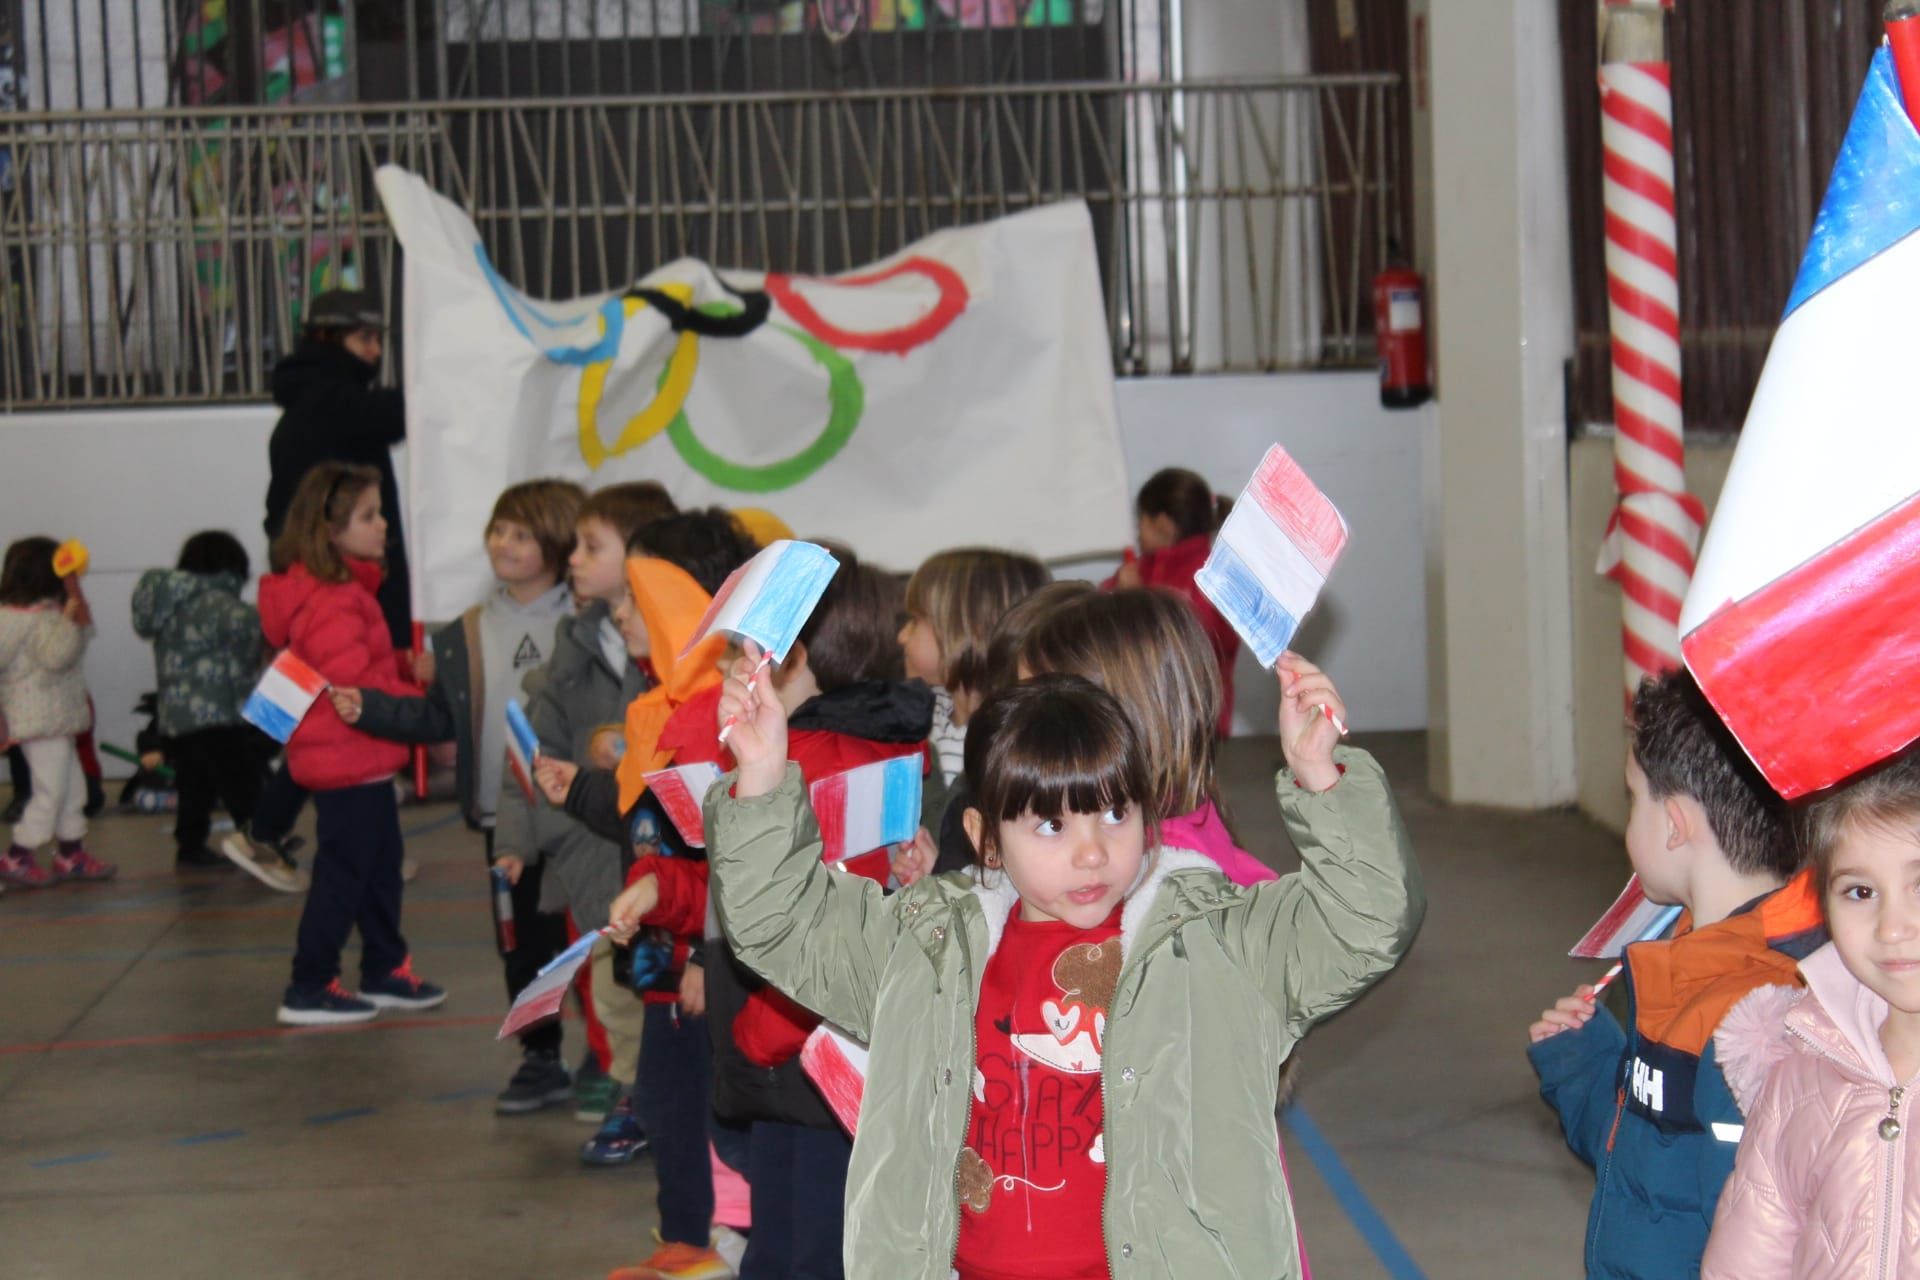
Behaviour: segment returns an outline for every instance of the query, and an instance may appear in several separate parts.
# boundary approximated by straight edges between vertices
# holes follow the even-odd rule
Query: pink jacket
[[[1889,1006],[1849,974],[1831,943],[1800,963],[1808,988],[1803,998],[1780,987],[1761,988],[1729,1012],[1715,1038],[1728,1081],[1748,1118],[1732,1175],[1724,1187],[1700,1271],[1703,1280],[1920,1280],[1920,1119],[1911,1103],[1915,1080],[1898,1086],[1877,1034]]]

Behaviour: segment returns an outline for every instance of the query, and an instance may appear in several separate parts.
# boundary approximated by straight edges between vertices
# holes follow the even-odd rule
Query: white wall
[[[1372,373],[1126,380],[1117,385],[1124,448],[1133,486],[1163,466],[1182,465],[1204,474],[1220,491],[1236,493],[1270,443],[1283,443],[1344,512],[1354,532],[1349,549],[1318,608],[1302,629],[1298,646],[1339,679],[1358,726],[1371,729],[1420,727],[1426,723],[1425,608],[1421,522],[1422,438],[1434,428],[1425,413],[1389,413],[1379,408]],[[266,550],[261,525],[268,476],[266,445],[277,411],[263,406],[0,415],[0,544],[32,533],[81,538],[93,554],[86,586],[99,628],[85,664],[104,740],[131,747],[138,694],[153,687],[151,651],[130,630],[130,596],[141,571],[172,563],[184,538],[203,528],[227,528],[245,544],[257,574],[265,570]],[[1270,733],[1276,701],[1273,686],[1242,653],[1236,729]],[[1115,560],[1057,567],[1062,571],[1104,577]],[[992,529],[954,530],[955,544],[992,539]]]

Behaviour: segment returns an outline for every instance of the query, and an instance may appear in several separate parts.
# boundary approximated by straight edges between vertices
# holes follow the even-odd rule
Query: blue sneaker
[[[325,987],[289,985],[283,996],[283,1003],[277,1014],[277,1021],[283,1025],[303,1026],[345,1024],[370,1021],[378,1015],[378,1007],[348,992],[336,978]]]
[[[629,1092],[623,1094],[609,1112],[595,1135],[584,1143],[580,1150],[581,1161],[588,1166],[617,1166],[629,1163],[649,1148],[650,1144],[635,1117],[632,1098]]]
[[[421,980],[412,972],[410,955],[389,974],[379,978],[363,978],[359,994],[361,999],[379,1007],[418,1010],[430,1009],[444,1003],[448,992],[436,985]]]

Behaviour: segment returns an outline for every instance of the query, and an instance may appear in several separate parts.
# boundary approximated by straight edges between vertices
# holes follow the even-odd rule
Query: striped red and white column
[[[1677,668],[1681,661],[1677,624],[1704,526],[1703,506],[1686,492],[1682,424],[1679,300],[1670,67],[1664,56],[1663,12],[1654,5],[1608,4],[1600,75],[1603,187],[1615,433],[1615,479],[1619,497],[1603,542],[1598,570],[1622,586],[1625,691],[1629,702],[1643,677]]]

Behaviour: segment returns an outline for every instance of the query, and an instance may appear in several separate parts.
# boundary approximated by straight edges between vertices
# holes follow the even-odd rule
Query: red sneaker
[[[111,879],[117,874],[117,866],[99,860],[82,846],[70,854],[56,853],[52,861],[52,873],[54,878],[61,881],[103,881]]]

